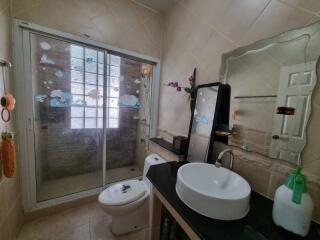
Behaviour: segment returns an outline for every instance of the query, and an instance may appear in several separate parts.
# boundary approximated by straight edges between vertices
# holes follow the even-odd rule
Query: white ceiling
[[[162,13],[169,9],[173,4],[175,0],[132,0],[135,2],[139,4],[143,5],[156,11]]]

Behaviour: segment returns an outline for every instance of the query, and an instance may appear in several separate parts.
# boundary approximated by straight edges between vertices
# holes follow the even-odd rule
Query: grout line
[[[236,47],[240,47],[241,45],[238,43],[237,43],[231,39],[226,35],[220,31],[215,28],[215,26],[212,26],[207,22],[201,19],[199,21],[203,24],[210,28],[210,29],[215,31],[217,33],[223,38],[228,41],[233,45]],[[178,4],[184,8],[189,14],[196,18],[200,18],[196,15],[186,7],[179,1]]]
[[[147,9],[150,11],[151,11],[157,14],[162,15],[160,12],[146,5],[135,0],[130,0],[137,5],[138,5]]]
[[[298,6],[283,0],[275,0],[277,1],[288,6],[304,12],[312,15],[318,15],[320,13],[319,11],[315,12],[312,11],[308,9]]]
[[[260,12],[257,16],[253,21],[252,24],[249,25],[247,29],[248,30],[252,27],[261,16],[266,9],[268,8],[272,1],[273,0],[269,0],[269,1],[265,6]]]

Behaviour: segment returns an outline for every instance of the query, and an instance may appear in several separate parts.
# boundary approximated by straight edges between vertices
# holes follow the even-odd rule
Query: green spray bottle
[[[312,200],[309,194],[307,193],[306,180],[305,176],[301,173],[302,167],[298,166],[296,169],[289,173],[288,177],[285,183],[278,188],[275,193],[273,209],[273,219],[276,225],[283,227],[287,230],[302,236],[306,236],[309,230],[313,212],[314,205]]]

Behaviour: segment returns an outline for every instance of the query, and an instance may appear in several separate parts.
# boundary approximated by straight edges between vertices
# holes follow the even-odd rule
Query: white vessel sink
[[[176,191],[180,199],[189,207],[200,214],[212,218],[222,220],[233,220],[240,219],[246,216],[249,211],[249,204],[251,189],[246,180],[236,173],[220,166],[219,168],[212,164],[202,163],[189,163],[179,168],[177,175]]]

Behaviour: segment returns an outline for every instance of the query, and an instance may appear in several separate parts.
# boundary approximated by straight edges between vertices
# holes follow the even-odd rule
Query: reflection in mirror
[[[230,123],[234,128],[236,133],[229,138],[229,144],[234,145],[246,150],[256,152],[269,157],[288,161],[300,165],[303,151],[307,143],[306,131],[312,109],[312,95],[317,82],[316,68],[320,50],[318,45],[320,41],[320,22],[302,29],[294,30],[266,40],[259,41],[251,45],[237,49],[224,55],[220,75],[222,81],[231,85],[232,90],[231,97]]]
[[[187,157],[187,161],[192,162],[206,162],[207,160],[210,143],[211,139],[212,139],[211,135],[214,122],[214,118],[218,99],[219,84],[210,84],[209,86],[205,85],[198,87],[196,95],[196,101],[192,119],[189,132],[189,144]]]

